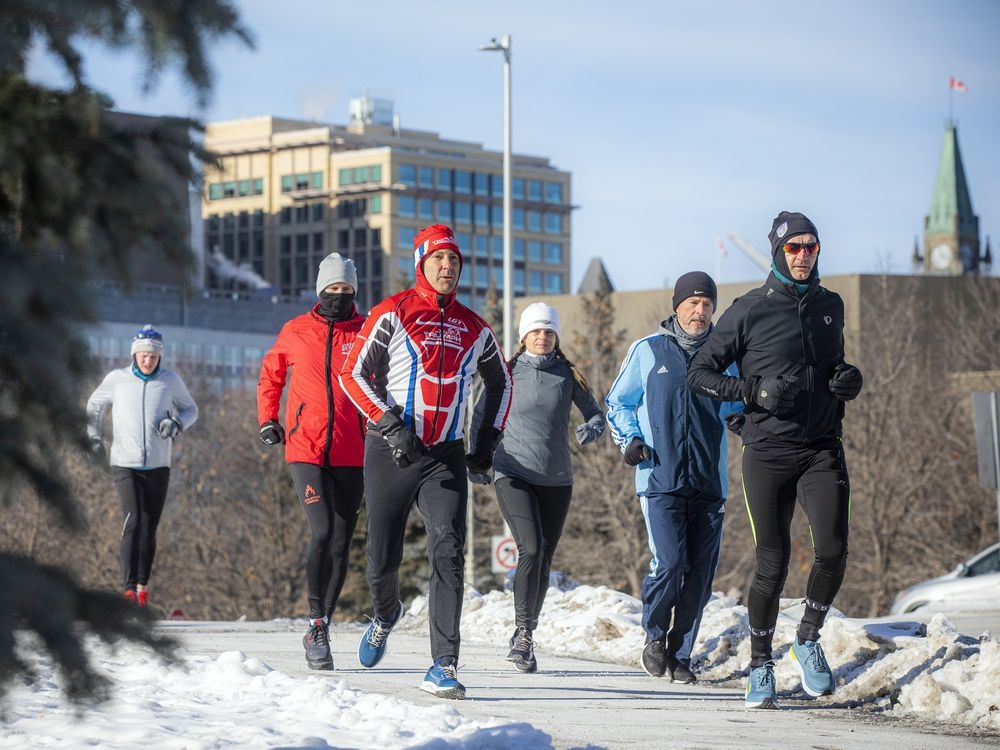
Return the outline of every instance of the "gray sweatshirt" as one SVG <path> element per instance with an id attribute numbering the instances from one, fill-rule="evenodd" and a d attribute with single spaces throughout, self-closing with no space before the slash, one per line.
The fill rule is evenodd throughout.
<path id="1" fill-rule="evenodd" d="M 144 380 L 133 373 L 131 365 L 110 371 L 87 402 L 88 437 L 101 437 L 103 412 L 109 405 L 113 405 L 112 414 L 113 440 L 109 458 L 111 465 L 137 469 L 149 469 L 170 466 L 172 440 L 161 438 L 156 430 L 161 420 L 169 416 L 179 421 L 183 431 L 194 424 L 198 417 L 198 408 L 180 377 L 173 371 L 161 367 L 149 380 Z"/>
<path id="2" fill-rule="evenodd" d="M 532 355 L 524 353 L 519 356 L 512 370 L 513 396 L 506 426 L 494 457 L 494 475 L 520 478 L 529 483 L 541 486 L 565 486 L 573 483 L 571 455 L 568 442 L 568 429 L 571 405 L 576 405 L 593 435 L 598 438 L 606 428 L 603 413 L 594 396 L 580 387 L 575 380 L 568 364 L 553 353 L 546 355 Z M 475 428 L 472 434 L 479 434 Z"/>

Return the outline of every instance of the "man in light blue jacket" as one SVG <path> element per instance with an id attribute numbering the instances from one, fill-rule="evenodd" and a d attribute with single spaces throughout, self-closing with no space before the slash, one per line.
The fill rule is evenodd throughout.
<path id="1" fill-rule="evenodd" d="M 161 366 L 164 348 L 161 334 L 147 324 L 134 338 L 131 345 L 132 364 L 109 372 L 87 402 L 88 436 L 92 451 L 97 455 L 103 454 L 102 425 L 104 410 L 112 405 L 113 440 L 110 455 L 110 464 L 124 519 L 121 538 L 120 555 L 124 584 L 124 596 L 142 606 L 148 605 L 148 585 L 156 549 L 156 532 L 166 499 L 170 470 L 172 441 L 184 430 L 194 424 L 198 417 L 198 408 L 179 375 Z"/>
<path id="2" fill-rule="evenodd" d="M 668 676 L 675 683 L 691 683 L 696 679 L 691 669 L 691 654 L 718 562 L 728 487 L 725 419 L 740 420 L 743 403 L 720 402 L 692 393 L 686 384 L 687 366 L 709 334 L 718 294 L 713 280 L 704 272 L 682 274 L 675 285 L 673 299 L 674 315 L 662 322 L 658 332 L 632 343 L 606 400 L 611 435 L 622 450 L 626 464 L 636 467 L 636 489 L 645 519 L 652 558 L 648 575 L 642 580 L 643 624 L 647 640 L 640 660 L 644 670 L 653 677 Z"/>

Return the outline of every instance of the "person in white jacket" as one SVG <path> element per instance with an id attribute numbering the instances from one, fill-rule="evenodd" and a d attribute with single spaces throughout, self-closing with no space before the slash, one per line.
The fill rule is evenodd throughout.
<path id="1" fill-rule="evenodd" d="M 172 441 L 184 430 L 192 426 L 198 418 L 198 408 L 179 375 L 161 366 L 164 349 L 162 335 L 147 324 L 132 340 L 130 365 L 109 372 L 87 402 L 88 438 L 94 455 L 103 455 L 102 422 L 105 409 L 111 405 L 113 436 L 109 460 L 124 519 L 121 538 L 120 555 L 125 597 L 141 606 L 148 605 L 148 586 L 156 548 L 156 533 L 167 495 L 170 470 Z"/>

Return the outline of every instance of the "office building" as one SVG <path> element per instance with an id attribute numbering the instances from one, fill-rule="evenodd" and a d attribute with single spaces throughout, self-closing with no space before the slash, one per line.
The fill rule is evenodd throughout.
<path id="1" fill-rule="evenodd" d="M 205 146 L 219 157 L 218 167 L 206 168 L 202 201 L 206 288 L 238 291 L 271 287 L 282 299 L 315 298 L 315 273 L 321 258 L 334 250 L 356 261 L 359 277 L 359 307 L 367 309 L 384 297 L 409 285 L 413 279 L 412 239 L 419 229 L 432 223 L 452 225 L 464 254 L 464 267 L 458 290 L 460 301 L 482 312 L 490 290 L 503 295 L 503 154 L 474 143 L 445 139 L 435 133 L 401 128 L 390 101 L 366 98 L 352 100 L 350 122 L 345 126 L 265 116 L 207 124 Z M 570 293 L 571 261 L 571 173 L 554 168 L 547 158 L 512 154 L 512 242 L 514 295 Z"/>

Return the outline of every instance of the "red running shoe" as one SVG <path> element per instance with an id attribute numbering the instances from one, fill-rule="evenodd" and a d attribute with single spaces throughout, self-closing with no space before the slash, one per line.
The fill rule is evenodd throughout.
<path id="1" fill-rule="evenodd" d="M 138 602 L 137 601 L 137 592 L 133 589 L 127 589 L 124 593 L 124 598 L 134 603 Z"/>
<path id="2" fill-rule="evenodd" d="M 137 600 L 138 606 L 143 607 L 148 606 L 148 590 L 141 590 L 137 592 Z"/>

